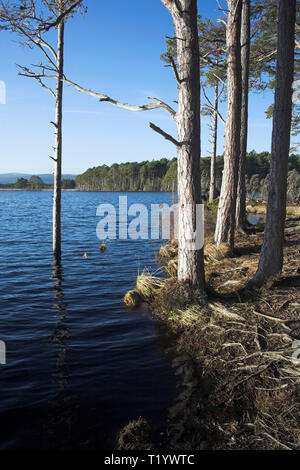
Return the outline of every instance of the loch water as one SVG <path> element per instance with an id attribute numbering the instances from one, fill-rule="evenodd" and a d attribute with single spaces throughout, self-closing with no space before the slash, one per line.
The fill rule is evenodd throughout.
<path id="1" fill-rule="evenodd" d="M 123 294 L 134 287 L 137 273 L 145 268 L 157 269 L 155 256 L 162 241 L 113 239 L 109 241 L 105 252 L 100 252 L 96 229 L 99 218 L 96 214 L 99 204 L 113 204 L 117 209 L 119 196 L 128 196 L 128 204 L 141 203 L 147 206 L 157 203 L 174 203 L 171 193 L 62 192 L 62 266 L 54 266 L 52 258 L 52 191 L 0 191 L 0 340 L 6 344 L 6 365 L 0 363 L 0 449 L 114 449 L 116 433 L 131 420 L 141 417 L 150 420 L 156 436 L 163 436 L 169 408 L 176 398 L 178 381 L 168 349 L 170 339 L 160 324 L 153 320 L 145 308 L 127 312 L 122 303 Z"/>

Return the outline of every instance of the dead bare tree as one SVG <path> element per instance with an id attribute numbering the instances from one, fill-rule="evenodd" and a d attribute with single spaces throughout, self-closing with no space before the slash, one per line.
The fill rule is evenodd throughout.
<path id="1" fill-rule="evenodd" d="M 0 1 L 0 24 L 6 29 L 18 34 L 21 39 L 22 44 L 39 49 L 42 53 L 45 61 L 29 67 L 18 65 L 20 70 L 19 74 L 37 80 L 39 84 L 50 92 L 55 100 L 55 119 L 53 123 L 55 130 L 55 137 L 54 156 L 49 157 L 54 161 L 54 182 L 53 205 L 53 253 L 55 262 L 59 262 L 61 257 L 61 184 L 62 162 L 62 113 L 64 66 L 64 26 L 67 17 L 81 4 L 83 0 L 44 0 L 40 2 L 36 0 L 22 0 L 18 3 L 6 1 Z M 52 27 L 57 27 L 57 43 L 54 47 L 46 40 L 45 33 Z M 49 74 L 56 79 L 56 87 L 55 92 L 44 80 Z"/>

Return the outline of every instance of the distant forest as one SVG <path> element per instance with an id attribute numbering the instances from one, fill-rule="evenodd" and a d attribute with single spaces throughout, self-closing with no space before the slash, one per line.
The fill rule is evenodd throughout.
<path id="1" fill-rule="evenodd" d="M 70 179 L 62 179 L 62 189 L 75 189 L 83 191 L 164 191 L 177 192 L 177 158 L 170 159 L 163 158 L 159 160 L 115 164 L 111 166 L 103 165 L 89 169 L 74 180 Z M 263 198 L 267 197 L 268 176 L 270 164 L 270 156 L 269 152 L 256 153 L 254 150 L 247 154 L 246 163 L 246 187 L 249 194 L 261 193 Z M 288 193 L 288 198 L 292 200 L 298 197 L 300 192 L 300 155 L 292 154 L 289 158 Z M 45 184 L 39 176 L 33 176 L 28 180 L 20 177 L 15 184 L 1 184 L 0 188 L 23 189 L 33 190 L 52 189 L 53 185 Z M 201 158 L 201 186 L 204 192 L 209 189 L 210 169 L 210 157 Z M 216 160 L 216 188 L 220 193 L 223 165 L 223 156 L 218 156 Z"/>
<path id="2" fill-rule="evenodd" d="M 0 189 L 13 189 L 34 190 L 53 189 L 53 184 L 49 184 L 45 183 L 41 177 L 37 175 L 34 175 L 29 178 L 30 179 L 22 177 L 18 178 L 16 182 L 12 183 L 0 184 Z M 75 189 L 76 183 L 74 179 L 67 178 L 69 179 L 62 179 L 61 184 L 63 189 Z"/>
<path id="3" fill-rule="evenodd" d="M 89 169 L 82 174 L 76 177 L 76 188 L 80 190 L 89 191 L 164 191 L 177 192 L 177 158 L 170 160 L 163 158 L 156 161 L 146 161 L 139 163 L 134 162 L 117 164 L 111 166 L 103 165 Z M 249 194 L 260 192 L 264 198 L 266 198 L 270 160 L 270 152 L 256 153 L 254 150 L 247 154 L 246 163 L 246 180 L 247 190 Z M 300 155 L 292 154 L 289 158 L 289 168 L 288 195 L 291 200 L 298 196 L 300 189 Z M 201 186 L 204 191 L 208 190 L 210 177 L 210 157 L 201 158 Z M 216 160 L 216 188 L 220 193 L 223 166 L 224 162 L 223 156 L 218 156 Z"/>

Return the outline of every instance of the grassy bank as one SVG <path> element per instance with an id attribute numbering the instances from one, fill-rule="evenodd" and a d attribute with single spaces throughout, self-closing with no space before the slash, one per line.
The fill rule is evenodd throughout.
<path id="1" fill-rule="evenodd" d="M 300 230 L 299 207 L 291 206 L 288 211 L 285 236 L 284 265 L 282 275 L 261 289 L 250 288 L 248 284 L 257 268 L 263 233 L 254 229 L 251 235 L 237 234 L 235 254 L 231 257 L 225 244 L 218 249 L 209 241 L 211 237 L 207 235 L 205 255 L 208 301 L 205 307 L 198 306 L 187 286 L 176 279 L 177 259 L 177 244 L 175 240 L 162 247 L 157 258 L 165 271 L 166 278 L 162 280 L 145 272 L 137 280 L 135 295 L 150 304 L 153 316 L 163 322 L 174 337 L 173 353 L 180 358 L 179 370 L 183 373 L 185 391 L 171 411 L 168 427 L 168 448 L 181 450 L 218 449 L 300 449 L 300 409 L 299 392 L 300 366 L 295 363 L 296 353 L 294 340 L 300 340 Z M 134 437 L 134 427 L 131 422 L 130 432 Z"/>

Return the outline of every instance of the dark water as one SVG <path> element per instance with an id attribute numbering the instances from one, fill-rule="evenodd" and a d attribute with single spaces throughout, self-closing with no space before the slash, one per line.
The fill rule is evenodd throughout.
<path id="1" fill-rule="evenodd" d="M 159 242 L 125 240 L 111 240 L 106 251 L 101 254 L 95 228 L 100 217 L 96 217 L 96 207 L 102 203 L 117 203 L 120 193 L 95 193 L 63 192 L 63 253 L 61 270 L 52 266 L 51 245 L 51 216 L 52 192 L 0 191 L 0 198 L 0 340 L 5 341 L 7 349 L 7 365 L 0 365 L 0 449 L 95 448 L 113 448 L 116 432 L 130 420 L 143 416 L 151 421 L 158 436 L 162 432 L 168 408 L 175 397 L 177 379 L 171 366 L 171 358 L 166 355 L 164 346 L 168 340 L 146 311 L 127 312 L 122 305 L 122 298 L 125 292 L 134 286 L 138 268 L 156 266 L 154 255 L 159 246 Z M 129 193 L 128 203 L 172 203 L 172 195 L 161 193 Z M 88 252 L 88 260 L 83 260 L 83 252 Z"/>

